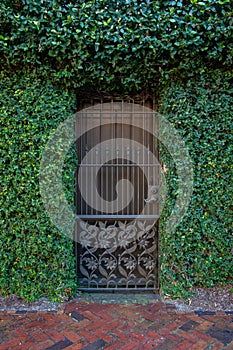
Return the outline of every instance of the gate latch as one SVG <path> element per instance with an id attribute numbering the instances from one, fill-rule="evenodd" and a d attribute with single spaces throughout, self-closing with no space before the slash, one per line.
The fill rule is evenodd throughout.
<path id="1" fill-rule="evenodd" d="M 150 204 L 152 204 L 158 202 L 159 198 L 158 194 L 159 188 L 159 186 L 153 185 L 149 186 L 148 187 L 148 198 L 143 200 L 147 203 Z"/>

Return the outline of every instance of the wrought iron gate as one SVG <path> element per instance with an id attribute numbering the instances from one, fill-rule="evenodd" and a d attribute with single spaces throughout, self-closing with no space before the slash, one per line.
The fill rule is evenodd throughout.
<path id="1" fill-rule="evenodd" d="M 75 236 L 75 241 L 77 264 L 77 273 L 79 277 L 80 289 L 135 289 L 140 290 L 149 289 L 158 290 L 158 233 L 160 170 L 158 159 L 157 141 L 154 135 L 158 127 L 156 114 L 152 109 L 152 100 L 143 98 L 136 101 L 131 99 L 121 100 L 112 97 L 105 99 L 98 97 L 94 99 L 81 99 L 76 121 L 77 148 L 79 163 L 76 178 L 76 210 L 77 220 Z"/>

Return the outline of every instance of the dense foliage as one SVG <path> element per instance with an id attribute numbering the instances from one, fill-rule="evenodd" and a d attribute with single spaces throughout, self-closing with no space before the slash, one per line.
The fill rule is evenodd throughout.
<path id="1" fill-rule="evenodd" d="M 167 177 L 170 190 L 164 217 L 161 221 L 161 285 L 165 292 L 178 295 L 179 291 L 194 284 L 208 286 L 229 282 L 231 265 L 230 205 L 232 186 L 230 179 L 231 150 L 232 76 L 232 6 L 230 0 L 158 0 L 154 1 L 120 0 L 116 1 L 104 0 L 85 1 L 81 0 L 2 0 L 0 7 L 0 64 L 2 68 L 1 79 L 1 155 L 3 167 L 1 174 L 1 214 L 0 281 L 1 293 L 16 293 L 30 300 L 44 294 L 54 298 L 71 293 L 75 290 L 73 244 L 54 228 L 45 214 L 39 193 L 38 173 L 41 156 L 49 133 L 75 109 L 75 93 L 79 87 L 134 94 L 148 87 L 156 92 L 160 112 L 168 118 L 180 132 L 188 148 L 194 165 L 195 177 L 194 195 L 188 213 L 175 232 L 164 235 L 163 226 L 176 196 L 176 172 L 173 163 L 166 151 L 162 151 L 163 159 L 168 168 Z M 72 192 L 72 172 L 68 171 L 64 178 L 67 182 L 67 188 Z"/>
<path id="2" fill-rule="evenodd" d="M 51 75 L 58 81 L 65 79 L 67 84 L 77 87 L 89 84 L 100 89 L 106 88 L 113 90 L 141 90 L 144 85 L 157 84 L 161 76 L 172 69 L 179 67 L 190 67 L 191 60 L 202 61 L 210 66 L 223 65 L 230 65 L 232 61 L 232 7 L 229 0 L 182 0 L 144 1 L 120 0 L 116 1 L 104 0 L 75 1 L 57 0 L 42 1 L 38 0 L 3 0 L 1 4 L 2 11 L 0 21 L 1 25 L 0 42 L 2 44 L 0 64 L 7 69 L 32 69 L 39 68 L 45 73 Z"/>
<path id="3" fill-rule="evenodd" d="M 195 175 L 194 190 L 191 203 L 187 214 L 175 232 L 165 232 L 165 223 L 175 199 L 177 188 L 175 167 L 169 154 L 162 150 L 162 158 L 168 168 L 166 176 L 169 185 L 167 211 L 165 211 L 161 226 L 161 281 L 165 286 L 165 291 L 169 284 L 168 293 L 177 295 L 181 290 L 196 285 L 211 287 L 218 284 L 230 282 L 233 268 L 232 249 L 232 197 L 233 191 L 232 174 L 233 128 L 232 117 L 233 113 L 232 98 L 232 74 L 216 70 L 204 72 L 200 75 L 193 74 L 188 81 L 171 81 L 164 91 L 160 107 L 161 111 L 181 134 L 185 142 L 193 163 Z"/>
<path id="4" fill-rule="evenodd" d="M 46 295 L 55 298 L 71 295 L 75 287 L 75 273 L 72 241 L 56 230 L 50 222 L 45 213 L 39 191 L 39 172 L 41 156 L 50 132 L 74 110 L 74 96 L 56 88 L 48 81 L 43 82 L 35 76 L 21 78 L 17 77 L 6 78 L 2 77 L 0 84 L 1 100 L 0 134 L 1 144 L 1 159 L 2 163 L 1 172 L 0 204 L 1 212 L 0 281 L 0 294 L 14 293 L 29 300 L 37 298 L 42 295 Z"/>

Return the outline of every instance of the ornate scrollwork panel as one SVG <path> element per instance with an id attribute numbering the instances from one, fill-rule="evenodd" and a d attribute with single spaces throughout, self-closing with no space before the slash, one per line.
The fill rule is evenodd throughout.
<path id="1" fill-rule="evenodd" d="M 131 288 L 149 288 L 158 289 L 158 268 L 157 255 L 158 243 L 157 230 L 145 220 L 143 221 L 138 219 L 132 223 L 124 223 L 117 221 L 112 226 L 106 222 L 96 221 L 94 225 L 86 222 L 80 222 L 79 240 L 80 244 L 79 264 L 78 268 L 82 276 L 80 280 L 81 287 L 92 288 L 118 288 L 122 287 Z"/>

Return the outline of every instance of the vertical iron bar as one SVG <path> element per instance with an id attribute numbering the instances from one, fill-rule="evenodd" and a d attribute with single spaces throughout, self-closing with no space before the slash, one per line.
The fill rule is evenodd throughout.
<path id="1" fill-rule="evenodd" d="M 97 196 L 99 188 L 99 181 L 98 177 L 96 177 L 92 176 L 94 177 L 93 182 L 94 180 L 96 188 L 95 191 L 95 197 L 94 201 L 96 208 L 97 206 Z M 96 145 L 98 146 L 94 146 L 96 147 L 95 156 L 95 160 L 96 164 L 100 164 L 100 162 L 99 157 L 100 159 L 99 150 L 99 145 Z M 98 173 L 95 171 L 98 167 L 98 166 L 93 164 L 93 170 L 94 174 Z M 95 210 L 95 213 L 98 214 L 98 210 Z"/>
<path id="2" fill-rule="evenodd" d="M 145 112 L 144 114 L 145 109 L 144 100 L 144 95 L 143 97 L 142 105 L 143 109 L 143 146 L 142 151 L 143 149 L 142 153 L 143 152 L 142 156 L 143 162 L 142 160 L 143 165 L 143 169 L 142 186 L 142 200 L 144 200 L 146 196 L 145 195 L 145 186 L 144 179 L 146 174 L 144 174 L 145 170 L 145 154 L 144 156 L 146 144 L 145 139 Z M 145 203 L 144 201 L 143 206 Z"/>
<path id="3" fill-rule="evenodd" d="M 131 139 L 132 129 L 130 124 L 129 133 L 129 144 L 127 152 L 128 152 L 127 160 L 128 158 L 127 165 L 128 163 L 127 167 L 128 171 L 127 178 L 131 185 L 131 167 L 129 166 L 131 157 L 131 150 L 132 144 Z M 131 111 L 131 104 L 129 110 L 130 111 L 129 113 L 130 119 L 129 117 L 129 122 L 131 125 L 131 120 L 132 116 Z M 127 215 L 130 215 L 130 202 L 127 207 Z M 128 194 L 127 203 L 130 199 L 131 194 L 130 192 L 129 187 L 128 190 Z M 130 104 L 130 100 L 128 103 Z"/>
<path id="4" fill-rule="evenodd" d="M 95 214 L 94 211 L 95 209 L 93 204 L 94 200 L 94 196 L 97 190 L 96 186 L 93 186 L 94 180 L 95 182 L 94 175 L 94 169 L 93 164 L 96 163 L 96 158 L 94 154 L 95 153 L 91 153 L 91 157 L 90 161 L 92 165 L 90 168 L 91 173 L 90 180 L 93 187 L 92 187 L 94 190 L 94 194 L 92 190 L 91 193 L 91 203 L 90 213 L 91 215 Z M 95 136 L 93 133 L 93 137 L 91 141 L 90 139 L 91 146 L 91 150 L 96 146 L 95 143 Z M 93 109 L 93 102 L 92 104 L 92 111 Z M 92 117 L 93 116 L 90 116 L 90 121 Z M 95 119 L 95 114 L 94 117 Z"/>
<path id="5" fill-rule="evenodd" d="M 109 168 L 111 171 L 110 167 L 106 167 L 102 170 L 104 170 L 105 178 L 105 198 L 108 202 L 109 200 L 109 178 L 108 180 L 109 172 Z M 109 155 L 109 150 L 108 145 L 105 151 L 106 157 L 105 159 L 108 159 Z M 111 184 L 110 185 L 111 187 Z"/>
<path id="6" fill-rule="evenodd" d="M 156 156 L 154 148 L 154 115 L 155 114 L 151 113 L 151 118 L 150 116 L 152 126 L 151 131 L 152 129 L 152 140 L 150 134 L 151 144 L 151 151 L 155 158 Z M 153 166 L 149 168 L 152 169 L 149 171 L 153 174 L 151 174 L 152 181 L 151 179 L 152 185 L 156 185 L 157 183 L 157 179 L 156 181 L 155 174 L 156 164 L 154 164 L 153 157 L 153 155 L 150 163 Z M 156 206 L 158 205 L 155 205 L 151 211 L 151 214 L 155 214 Z"/>
<path id="7" fill-rule="evenodd" d="M 137 183 L 137 202 L 136 209 L 137 207 L 137 212 L 136 214 L 140 215 L 139 209 L 140 211 L 140 197 L 141 199 L 140 192 L 140 187 L 139 178 L 140 166 L 137 166 L 136 169 L 136 173 L 135 175 Z M 140 164 L 140 147 L 138 146 L 137 152 L 137 156 L 138 164 Z M 144 205 L 144 203 L 141 204 Z"/>
<path id="8" fill-rule="evenodd" d="M 134 131 L 135 125 L 135 101 L 133 100 L 131 104 L 131 112 L 132 112 L 131 116 L 132 122 L 130 120 L 131 124 L 131 128 L 132 132 L 131 141 L 132 146 L 131 147 L 131 152 L 133 160 L 135 156 L 135 151 L 136 151 L 134 147 L 135 137 L 135 129 Z M 135 167 L 131 167 L 131 182 L 133 186 L 134 192 L 133 200 L 131 204 L 131 210 L 130 214 L 136 214 L 136 211 L 135 208 L 137 204 L 137 195 L 135 187 Z M 139 213 L 139 212 L 137 213 L 138 215 Z"/>
<path id="9" fill-rule="evenodd" d="M 150 186 L 152 185 L 151 176 L 151 171 L 150 166 L 147 165 L 150 164 L 150 148 L 149 141 L 148 139 L 147 152 L 147 161 L 146 170 L 149 183 L 148 185 Z M 146 214 L 150 214 L 151 208 L 150 210 L 151 206 L 149 206 L 151 205 L 147 206 L 147 209 Z M 147 136 L 149 136 L 148 134 Z M 151 196 L 151 193 L 150 194 Z"/>
<path id="10" fill-rule="evenodd" d="M 80 135 L 81 139 L 80 144 L 81 142 L 80 159 L 79 161 L 82 163 L 83 161 L 83 155 L 84 153 L 83 146 L 84 148 L 83 143 L 83 111 L 81 111 L 81 130 Z M 80 168 L 80 174 L 81 172 L 80 181 L 79 191 L 80 199 L 80 213 L 83 214 L 84 214 L 83 208 L 83 204 L 82 191 L 82 168 Z"/>
<path id="11" fill-rule="evenodd" d="M 115 117 L 115 146 L 116 162 L 117 166 L 115 167 L 116 171 L 115 169 L 116 175 L 116 186 L 119 180 L 119 152 L 118 147 L 119 147 L 117 139 L 118 137 L 118 117 L 117 112 L 116 110 Z M 117 203 L 117 208 L 119 207 L 118 204 L 118 200 Z M 117 193 L 117 197 L 119 201 L 118 195 Z M 118 214 L 118 209 L 117 212 Z"/>
<path id="12" fill-rule="evenodd" d="M 103 133 L 103 128 L 102 126 L 104 114 L 103 116 L 103 104 L 101 100 L 100 109 L 100 155 L 101 163 L 100 161 L 101 167 L 99 170 L 100 172 L 100 189 L 101 203 L 100 207 L 101 209 L 101 213 L 103 213 L 103 205 L 104 189 L 103 172 L 104 172 L 103 165 L 104 155 L 102 143 L 103 137 L 104 137 Z"/>
<path id="13" fill-rule="evenodd" d="M 124 158 L 124 135 L 123 118 L 124 106 L 124 102 L 122 98 L 121 117 L 121 132 L 120 134 L 122 139 L 121 146 L 121 152 L 120 156 L 122 164 L 124 164 L 125 163 Z M 124 177 L 124 165 L 122 165 L 121 173 L 122 177 L 123 179 Z M 122 186 L 122 200 L 124 203 L 124 186 Z M 123 206 L 122 209 L 120 213 L 121 214 L 123 215 L 124 213 Z"/>
<path id="14" fill-rule="evenodd" d="M 93 198 L 94 194 L 93 191 L 91 191 L 90 196 L 91 202 L 89 207 L 89 211 L 91 215 L 94 214 L 93 211 L 94 210 L 93 205 Z M 93 166 L 89 167 L 88 171 L 91 172 L 91 173 L 88 178 L 90 178 L 91 186 L 93 186 L 93 167 L 91 167 Z M 89 161 L 92 165 L 94 161 L 94 157 L 92 153 L 91 152 L 91 156 Z M 89 143 L 91 143 L 90 146 L 89 151 L 93 151 L 92 150 L 93 145 L 90 139 Z M 93 99 L 91 102 L 91 103 L 93 107 Z M 87 183 L 87 188 L 89 187 Z"/>
<path id="15" fill-rule="evenodd" d="M 159 159 L 159 154 L 158 150 L 159 148 L 157 134 L 158 136 L 158 122 L 157 113 L 153 113 L 154 129 L 153 135 L 155 135 L 154 139 L 153 140 L 153 149 L 155 153 L 157 162 L 158 163 L 155 169 L 155 175 L 154 175 L 157 180 L 156 183 L 158 186 L 158 202 L 156 207 L 157 209 L 157 213 L 159 216 L 160 206 L 160 200 L 159 202 L 160 194 L 160 174 Z M 155 95 L 153 95 L 153 104 L 152 108 L 154 112 L 155 106 Z M 157 226 L 158 228 L 158 223 Z M 155 121 L 154 119 L 155 117 Z"/>
<path id="16" fill-rule="evenodd" d="M 153 95 L 152 107 L 152 111 L 153 111 L 152 116 L 152 128 L 153 132 L 152 147 L 152 151 L 156 160 L 156 164 L 152 164 L 155 165 L 152 167 L 153 173 L 153 184 L 154 182 L 157 186 L 158 184 L 158 192 L 159 190 L 159 184 L 157 160 L 158 161 L 157 155 L 156 136 L 157 136 L 156 131 L 156 120 L 154 120 L 155 116 L 156 116 L 153 110 L 153 109 L 154 107 L 154 97 Z M 157 212 L 158 204 L 157 203 L 155 207 L 156 209 Z M 159 213 L 155 212 L 152 213 L 157 215 Z M 160 193 L 156 194 L 159 195 L 159 194 Z"/>
<path id="17" fill-rule="evenodd" d="M 112 121 L 111 126 L 111 159 L 112 157 L 111 162 L 112 164 L 114 161 L 114 149 L 115 145 L 114 136 L 114 102 L 112 98 L 111 101 L 111 117 Z M 114 178 L 115 172 L 114 167 L 111 167 L 110 176 L 111 174 L 111 182 L 110 180 L 111 186 L 110 192 L 112 204 L 111 202 L 111 212 L 113 215 L 114 209 L 113 201 L 114 197 L 113 195 L 114 193 L 115 187 Z"/>
<path id="18" fill-rule="evenodd" d="M 128 166 L 129 162 L 130 154 L 130 147 L 128 144 L 127 149 L 127 166 L 126 164 L 127 170 L 126 175 L 127 181 L 130 181 L 130 167 Z M 126 211 L 126 215 L 129 215 L 129 206 L 128 201 L 130 197 L 129 189 L 127 185 L 126 194 L 126 200 L 127 206 Z"/>
<path id="19" fill-rule="evenodd" d="M 89 171 L 89 167 L 86 166 L 85 169 L 85 173 L 86 175 L 84 179 L 83 178 L 84 182 L 84 186 L 86 192 L 87 190 L 87 194 L 86 198 L 88 198 L 88 190 L 87 186 Z M 86 137 L 85 144 L 85 163 L 83 164 L 87 165 L 87 159 L 86 157 L 88 152 L 87 143 L 87 139 Z M 85 202 L 85 213 L 88 213 L 88 205 L 86 201 Z"/>

